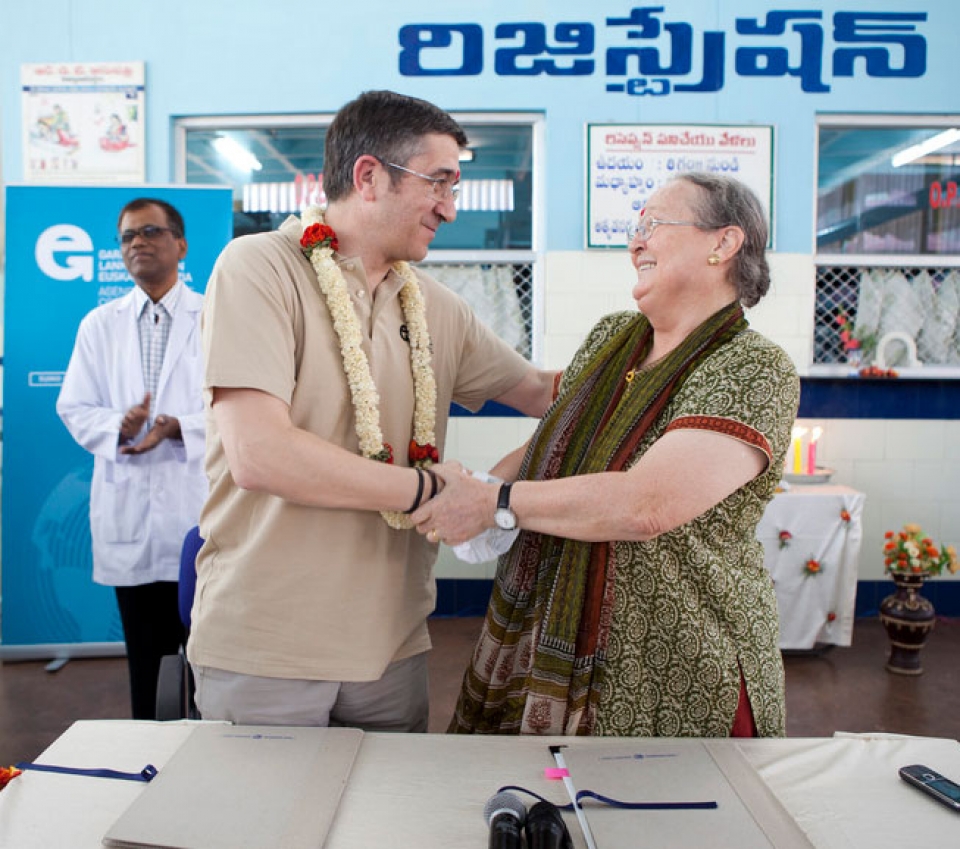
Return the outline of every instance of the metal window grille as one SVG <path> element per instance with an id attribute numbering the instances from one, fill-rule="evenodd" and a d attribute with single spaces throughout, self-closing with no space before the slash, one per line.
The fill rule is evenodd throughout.
<path id="1" fill-rule="evenodd" d="M 887 366 L 911 365 L 916 361 L 925 365 L 960 365 L 960 269 L 947 267 L 853 267 L 820 266 L 817 271 L 814 325 L 814 364 L 835 364 L 848 362 L 848 354 L 840 334 L 842 316 L 849 319 L 855 337 L 861 340 L 863 361 L 871 363 L 882 343 Z"/>
<path id="2" fill-rule="evenodd" d="M 485 262 L 433 262 L 423 265 L 427 272 L 461 296 L 471 307 L 480 319 L 524 357 L 533 359 L 534 263 L 530 261 L 513 262 L 507 261 Z"/>

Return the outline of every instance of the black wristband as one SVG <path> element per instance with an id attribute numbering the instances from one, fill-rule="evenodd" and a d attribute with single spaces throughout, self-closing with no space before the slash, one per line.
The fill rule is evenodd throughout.
<path id="1" fill-rule="evenodd" d="M 420 505 L 424 489 L 424 475 L 423 470 L 419 467 L 414 467 L 418 477 L 418 486 L 416 495 L 413 504 L 408 510 L 404 511 L 408 515 L 414 512 Z"/>
<path id="2" fill-rule="evenodd" d="M 431 480 L 431 490 L 427 500 L 430 500 L 436 496 L 439 487 L 437 474 L 430 468 L 425 468 L 424 470 Z"/>

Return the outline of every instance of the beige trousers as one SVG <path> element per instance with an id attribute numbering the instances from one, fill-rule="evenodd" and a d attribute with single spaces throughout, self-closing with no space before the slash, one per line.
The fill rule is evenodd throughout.
<path id="1" fill-rule="evenodd" d="M 259 677 L 202 666 L 193 666 L 196 683 L 196 704 L 204 720 L 224 720 L 243 725 L 331 726 L 349 726 L 371 731 L 426 732 L 429 712 L 428 682 L 426 652 L 390 664 L 379 680 L 368 682 L 339 682 Z"/>

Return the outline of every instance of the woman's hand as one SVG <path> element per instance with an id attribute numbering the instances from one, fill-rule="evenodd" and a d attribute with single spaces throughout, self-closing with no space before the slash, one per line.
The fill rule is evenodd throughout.
<path id="1" fill-rule="evenodd" d="M 431 468 L 445 481 L 442 492 L 415 511 L 411 516 L 418 532 L 426 536 L 430 543 L 443 543 L 454 546 L 473 538 L 486 529 L 494 526 L 494 514 L 499 484 L 482 482 L 456 462 L 445 462 Z"/>

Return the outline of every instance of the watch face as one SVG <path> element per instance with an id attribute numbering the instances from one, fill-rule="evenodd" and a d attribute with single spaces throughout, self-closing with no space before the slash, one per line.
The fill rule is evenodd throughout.
<path id="1" fill-rule="evenodd" d="M 498 508 L 495 513 L 495 521 L 498 527 L 504 530 L 513 530 L 517 524 L 516 516 L 513 511 L 507 508 Z"/>

